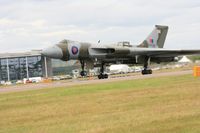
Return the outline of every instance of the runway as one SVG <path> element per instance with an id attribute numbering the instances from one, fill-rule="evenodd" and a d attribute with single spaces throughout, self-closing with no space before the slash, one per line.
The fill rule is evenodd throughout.
<path id="1" fill-rule="evenodd" d="M 0 93 L 16 92 L 21 91 L 33 90 L 49 88 L 61 87 L 65 87 L 81 85 L 96 84 L 100 84 L 104 83 L 115 82 L 129 80 L 146 79 L 151 78 L 155 78 L 169 76 L 176 76 L 183 75 L 192 74 L 192 70 L 187 70 L 183 71 L 169 72 L 155 73 L 151 75 L 136 75 L 134 76 L 118 77 L 100 80 L 99 79 L 81 80 L 76 79 L 63 81 L 59 81 L 48 83 L 28 84 L 24 85 L 6 86 L 0 86 Z"/>

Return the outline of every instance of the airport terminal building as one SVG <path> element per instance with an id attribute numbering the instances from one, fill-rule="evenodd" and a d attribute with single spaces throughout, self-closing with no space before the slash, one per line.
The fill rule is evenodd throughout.
<path id="1" fill-rule="evenodd" d="M 16 53 L 8 53 L 0 54 L 0 81 L 4 81 L 23 80 L 24 78 L 37 77 L 48 77 L 52 76 L 52 66 L 51 59 L 45 57 L 40 54 L 40 51 L 30 51 L 32 52 Z"/>

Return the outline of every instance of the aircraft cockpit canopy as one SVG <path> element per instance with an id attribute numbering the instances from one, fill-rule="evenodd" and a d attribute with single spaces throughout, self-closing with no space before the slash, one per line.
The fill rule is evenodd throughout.
<path id="1" fill-rule="evenodd" d="M 129 44 L 131 43 L 127 41 L 121 41 L 123 42 L 119 42 L 118 41 L 117 46 L 126 47 L 131 47 L 133 46 Z"/>

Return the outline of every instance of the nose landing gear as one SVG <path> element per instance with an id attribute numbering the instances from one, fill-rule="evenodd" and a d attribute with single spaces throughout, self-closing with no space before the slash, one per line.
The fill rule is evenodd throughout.
<path id="1" fill-rule="evenodd" d="M 80 73 L 81 76 L 83 77 L 87 76 L 87 72 L 84 70 L 85 66 L 85 61 L 84 60 L 80 60 L 82 71 Z"/>

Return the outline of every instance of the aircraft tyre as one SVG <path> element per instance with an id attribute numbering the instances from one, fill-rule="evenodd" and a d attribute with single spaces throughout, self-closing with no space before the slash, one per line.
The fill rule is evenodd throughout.
<path id="1" fill-rule="evenodd" d="M 81 70 L 80 75 L 83 77 L 87 76 L 87 72 L 86 71 L 82 71 Z"/>
<path id="2" fill-rule="evenodd" d="M 152 70 L 150 69 L 148 70 L 142 70 L 142 75 L 145 75 L 152 74 Z"/>
<path id="3" fill-rule="evenodd" d="M 100 74 L 99 76 L 98 74 L 98 79 L 107 79 L 108 78 L 108 74 Z"/>

